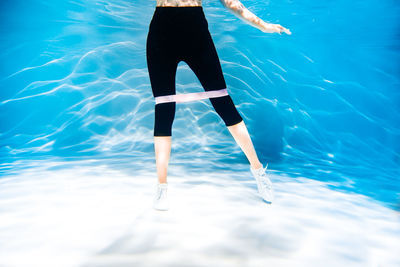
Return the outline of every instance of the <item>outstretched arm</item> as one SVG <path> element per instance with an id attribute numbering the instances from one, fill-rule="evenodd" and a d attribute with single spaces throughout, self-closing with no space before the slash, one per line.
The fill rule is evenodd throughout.
<path id="1" fill-rule="evenodd" d="M 264 32 L 273 33 L 275 32 L 280 33 L 284 32 L 288 34 L 291 34 L 290 30 L 285 28 L 278 24 L 274 24 L 268 23 L 265 22 L 250 11 L 238 0 L 220 0 L 221 3 L 227 8 L 232 11 L 234 15 L 235 15 L 241 19 Z"/>

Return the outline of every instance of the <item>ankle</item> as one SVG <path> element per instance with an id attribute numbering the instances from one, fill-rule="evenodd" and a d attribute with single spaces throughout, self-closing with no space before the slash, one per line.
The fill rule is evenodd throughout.
<path id="1" fill-rule="evenodd" d="M 167 187 L 168 185 L 168 183 L 166 182 L 161 182 L 163 183 L 158 182 L 157 185 L 163 187 Z"/>
<path id="2" fill-rule="evenodd" d="M 258 163 L 252 164 L 251 163 L 251 167 L 254 171 L 255 170 L 262 168 L 263 166 L 259 161 Z"/>

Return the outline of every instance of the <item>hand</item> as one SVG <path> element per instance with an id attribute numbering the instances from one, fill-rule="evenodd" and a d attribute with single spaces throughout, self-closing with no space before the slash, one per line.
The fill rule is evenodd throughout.
<path id="1" fill-rule="evenodd" d="M 264 32 L 270 33 L 274 33 L 276 32 L 280 34 L 283 32 L 284 32 L 289 35 L 291 35 L 291 34 L 290 30 L 285 28 L 282 26 L 278 24 L 263 23 L 261 30 Z"/>

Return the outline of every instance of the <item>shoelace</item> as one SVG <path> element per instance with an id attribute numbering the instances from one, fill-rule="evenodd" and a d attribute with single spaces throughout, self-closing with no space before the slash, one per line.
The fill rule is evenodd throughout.
<path id="1" fill-rule="evenodd" d="M 159 200 L 163 198 L 163 196 L 164 198 L 166 194 L 166 190 L 168 189 L 164 188 L 158 188 L 157 197 L 156 199 Z"/>
<path id="2" fill-rule="evenodd" d="M 271 190 L 272 188 L 271 182 L 269 181 L 268 176 L 266 172 L 266 170 L 268 166 L 268 163 L 266 167 L 259 170 L 258 175 L 262 181 L 261 185 L 263 188 L 267 188 L 267 189 Z"/>

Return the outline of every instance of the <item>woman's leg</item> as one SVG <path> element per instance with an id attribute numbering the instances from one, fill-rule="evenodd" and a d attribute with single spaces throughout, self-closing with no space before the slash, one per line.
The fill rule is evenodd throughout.
<path id="1" fill-rule="evenodd" d="M 199 32 L 195 37 L 191 38 L 196 41 L 195 49 L 196 53 L 191 53 L 186 56 L 185 61 L 193 71 L 206 91 L 222 89 L 227 88 L 217 51 L 211 36 L 208 30 Z M 231 97 L 229 96 L 210 98 L 210 101 L 215 110 L 222 119 L 236 141 L 245 154 L 249 161 L 252 168 L 257 169 L 263 166 L 262 165 L 257 156 L 253 145 L 246 127 L 242 118 L 235 106 Z"/>
<path id="2" fill-rule="evenodd" d="M 237 143 L 245 154 L 250 163 L 250 164 L 253 169 L 257 169 L 262 167 L 262 165 L 259 160 L 258 158 L 252 142 L 246 126 L 243 120 L 242 121 L 234 125 L 228 126 L 227 127 Z"/>
<path id="3" fill-rule="evenodd" d="M 158 178 L 159 183 L 167 183 L 167 170 L 169 162 L 171 149 L 172 127 L 174 119 L 176 107 L 176 103 L 175 102 L 171 103 L 163 103 L 155 105 L 155 112 L 154 135 L 154 143 L 156 162 L 156 166 Z"/>
<path id="4" fill-rule="evenodd" d="M 156 164 L 158 179 L 159 183 L 167 183 L 167 170 L 170 157 L 171 145 L 171 136 L 154 136 L 155 154 L 156 160 Z"/>
<path id="5" fill-rule="evenodd" d="M 179 40 L 174 41 L 173 34 L 173 27 L 165 27 L 162 25 L 169 21 L 169 12 L 174 11 L 171 9 L 158 8 L 155 12 L 150 27 L 147 39 L 146 50 L 147 63 L 152 91 L 154 97 L 175 94 L 175 79 L 177 67 L 179 60 L 177 52 L 174 48 Z M 172 126 L 175 113 L 176 103 L 167 103 L 155 104 L 154 137 L 154 144 L 156 165 L 158 180 L 159 183 L 167 183 L 167 171 L 171 149 L 171 144 Z"/>

